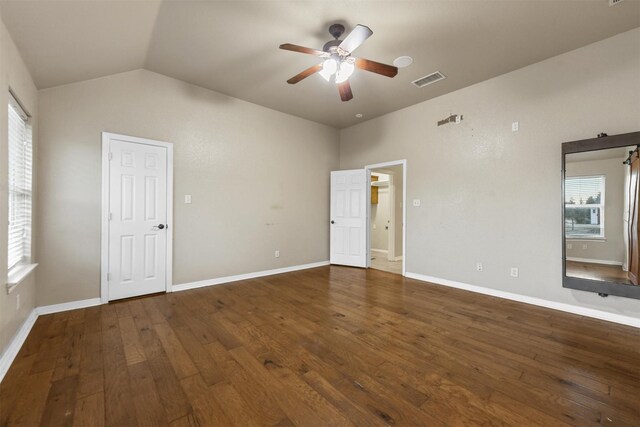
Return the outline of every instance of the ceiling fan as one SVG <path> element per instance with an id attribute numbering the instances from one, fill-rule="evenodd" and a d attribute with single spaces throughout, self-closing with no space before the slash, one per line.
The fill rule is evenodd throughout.
<path id="1" fill-rule="evenodd" d="M 280 49 L 315 55 L 324 59 L 324 63 L 315 65 L 301 72 L 286 82 L 290 84 L 295 84 L 309 76 L 317 73 L 329 82 L 333 78 L 338 87 L 342 101 L 348 101 L 354 97 L 348 80 L 356 68 L 393 78 L 398 73 L 397 67 L 361 58 L 352 57 L 352 53 L 370 37 L 373 33 L 371 29 L 363 25 L 357 25 L 344 40 L 339 40 L 346 28 L 340 24 L 334 24 L 329 27 L 329 32 L 335 39 L 326 43 L 321 51 L 314 49 L 287 43 L 280 45 Z"/>

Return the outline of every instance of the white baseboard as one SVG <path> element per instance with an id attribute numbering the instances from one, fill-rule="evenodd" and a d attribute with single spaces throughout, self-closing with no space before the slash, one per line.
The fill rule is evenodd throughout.
<path id="1" fill-rule="evenodd" d="M 33 309 L 27 317 L 18 331 L 11 340 L 7 348 L 0 358 L 0 382 L 2 381 L 30 332 L 38 317 L 37 309 Z"/>
<path id="2" fill-rule="evenodd" d="M 579 262 L 590 263 L 608 265 L 622 266 L 623 262 L 604 260 L 593 259 L 585 258 L 567 257 L 566 259 L 569 261 Z"/>
<path id="3" fill-rule="evenodd" d="M 99 305 L 103 304 L 100 298 L 92 298 L 88 299 L 52 305 L 37 307 L 36 309 L 38 315 L 42 315 L 55 313 L 72 310 L 90 307 Z"/>
<path id="4" fill-rule="evenodd" d="M 215 285 L 256 278 L 278 274 L 296 271 L 330 265 L 328 260 L 319 262 L 275 269 L 256 272 L 237 275 L 218 278 L 185 283 L 173 285 L 172 290 L 175 291 L 181 291 Z"/>
<path id="5" fill-rule="evenodd" d="M 534 305 L 585 316 L 630 326 L 640 328 L 640 318 L 606 312 L 604 311 L 541 299 L 483 287 L 419 274 L 407 272 L 404 276 L 417 280 L 460 289 L 511 300 Z"/>

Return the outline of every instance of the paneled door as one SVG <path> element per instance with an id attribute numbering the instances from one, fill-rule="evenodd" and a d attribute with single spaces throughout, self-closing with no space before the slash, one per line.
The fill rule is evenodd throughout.
<path id="1" fill-rule="evenodd" d="M 364 169 L 360 170 L 331 171 L 330 210 L 330 263 L 358 267 L 367 267 L 366 232 L 366 217 L 367 213 L 366 202 L 367 181 L 366 173 Z"/>
<path id="2" fill-rule="evenodd" d="M 134 140 L 146 141 L 109 134 L 108 138 L 109 156 L 108 223 L 108 267 L 107 272 L 108 300 L 112 300 L 165 291 L 167 287 L 167 249 L 169 228 L 168 219 L 168 147 L 148 144 Z"/>

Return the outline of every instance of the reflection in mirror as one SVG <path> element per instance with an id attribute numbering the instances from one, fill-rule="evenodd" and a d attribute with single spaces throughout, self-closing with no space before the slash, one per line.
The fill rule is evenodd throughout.
<path id="1" fill-rule="evenodd" d="M 640 169 L 640 161 L 637 147 L 633 146 L 566 154 L 565 159 L 565 183 L 564 190 L 566 269 L 566 276 L 593 280 L 638 285 L 638 264 L 640 260 L 638 250 L 638 173 Z"/>

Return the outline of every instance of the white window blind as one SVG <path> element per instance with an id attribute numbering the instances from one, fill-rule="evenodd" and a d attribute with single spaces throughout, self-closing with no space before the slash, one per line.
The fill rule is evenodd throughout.
<path id="1" fill-rule="evenodd" d="M 604 207 L 605 193 L 605 176 L 568 177 L 565 181 L 565 235 L 569 238 L 604 238 L 604 215 L 605 211 Z"/>
<path id="2" fill-rule="evenodd" d="M 8 241 L 8 269 L 24 262 L 29 262 L 31 250 L 32 189 L 32 136 L 31 127 L 27 122 L 28 117 L 15 100 L 11 96 L 8 108 L 8 149 L 9 153 L 8 176 L 9 216 Z"/>

